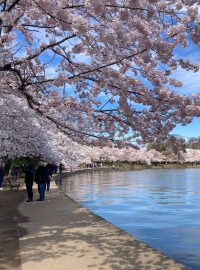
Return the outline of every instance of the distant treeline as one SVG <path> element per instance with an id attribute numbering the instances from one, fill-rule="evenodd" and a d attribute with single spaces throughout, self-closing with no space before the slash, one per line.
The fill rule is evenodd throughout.
<path id="1" fill-rule="evenodd" d="M 150 149 L 154 149 L 158 151 L 167 156 L 168 156 L 168 153 L 172 151 L 175 152 L 181 151 L 185 152 L 187 148 L 188 149 L 200 149 L 200 137 L 191 137 L 191 138 L 187 140 L 187 141 L 182 138 L 178 138 L 173 140 L 168 140 L 160 142 L 155 141 L 155 142 L 148 144 L 148 145 L 147 149 L 150 150 Z"/>

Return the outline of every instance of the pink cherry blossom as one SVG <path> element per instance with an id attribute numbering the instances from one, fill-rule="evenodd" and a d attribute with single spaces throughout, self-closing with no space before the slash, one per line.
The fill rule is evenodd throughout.
<path id="1" fill-rule="evenodd" d="M 198 47 L 200 43 L 199 0 L 162 0 L 152 1 L 148 0 L 130 1 L 104 0 L 100 1 L 90 0 L 42 0 L 18 1 L 8 0 L 1 3 L 0 12 L 0 63 L 1 103 L 7 100 L 20 119 L 22 111 L 30 117 L 30 127 L 26 126 L 26 121 L 21 121 L 20 125 L 25 124 L 23 129 L 28 128 L 31 135 L 31 122 L 37 118 L 47 124 L 49 130 L 56 130 L 55 133 L 61 134 L 74 143 L 98 146 L 103 146 L 112 143 L 121 147 L 133 143 L 133 137 L 145 143 L 153 141 L 155 138 L 166 139 L 176 124 L 188 124 L 194 116 L 200 117 L 199 100 L 198 94 L 192 97 L 186 97 L 173 91 L 170 86 L 181 87 L 182 82 L 173 77 L 173 70 L 180 69 L 197 72 L 199 68 L 198 63 L 193 63 L 187 59 L 177 58 L 174 54 L 174 50 L 178 47 L 184 51 L 190 38 Z M 10 139 L 11 123 L 9 128 L 4 130 L 4 136 Z M 2 116 L 9 114 L 5 105 L 2 109 Z M 13 139 L 17 132 L 13 125 Z M 23 153 L 29 150 L 20 149 Z M 24 105 L 19 109 L 19 103 Z"/>

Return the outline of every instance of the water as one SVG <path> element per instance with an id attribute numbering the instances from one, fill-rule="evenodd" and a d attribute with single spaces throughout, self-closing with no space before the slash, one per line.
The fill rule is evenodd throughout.
<path id="1" fill-rule="evenodd" d="M 180 262 L 190 269 L 195 270 L 200 270 L 200 169 L 161 169 L 159 170 L 125 171 L 121 172 L 117 171 L 104 172 L 100 171 L 81 174 L 68 178 L 65 189 L 68 195 L 90 210 L 131 234 L 140 239 L 174 259 Z"/>

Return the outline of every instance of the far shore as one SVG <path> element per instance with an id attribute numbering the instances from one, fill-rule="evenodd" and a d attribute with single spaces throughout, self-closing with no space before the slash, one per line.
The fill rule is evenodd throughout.
<path id="1" fill-rule="evenodd" d="M 68 171 L 63 171 L 63 176 L 70 176 L 76 174 L 88 172 L 97 171 L 108 171 L 117 170 L 121 171 L 128 170 L 138 170 L 157 169 L 181 169 L 194 168 L 200 169 L 200 164 L 186 164 L 172 163 L 174 164 L 169 163 L 167 164 L 159 164 L 157 165 L 153 164 L 149 165 L 145 164 L 136 164 L 132 165 L 124 164 L 118 164 L 114 166 L 106 166 L 98 167 L 100 166 L 90 168 L 80 167 L 76 170 Z"/>

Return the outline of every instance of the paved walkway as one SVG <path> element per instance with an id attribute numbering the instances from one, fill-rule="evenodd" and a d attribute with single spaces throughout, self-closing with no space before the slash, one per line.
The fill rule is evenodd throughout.
<path id="1" fill-rule="evenodd" d="M 64 195 L 64 193 L 58 191 L 57 187 L 54 185 L 51 190 L 46 196 L 46 201 L 29 203 L 23 202 L 20 204 L 19 209 L 23 221 L 20 225 L 21 229 L 20 242 L 21 270 L 112 270 L 181 270 L 185 269 L 184 267 L 156 251 L 122 231 L 118 229 L 98 216 L 92 214 Z"/>
<path id="2" fill-rule="evenodd" d="M 4 189 L 0 191 L 0 270 L 21 270 L 20 254 L 19 243 L 19 233 L 21 229 L 18 224 L 20 222 L 18 221 L 25 222 L 24 217 L 22 217 L 18 210 L 20 202 L 24 200 L 23 192 L 10 191 L 8 185 L 4 185 Z"/>

